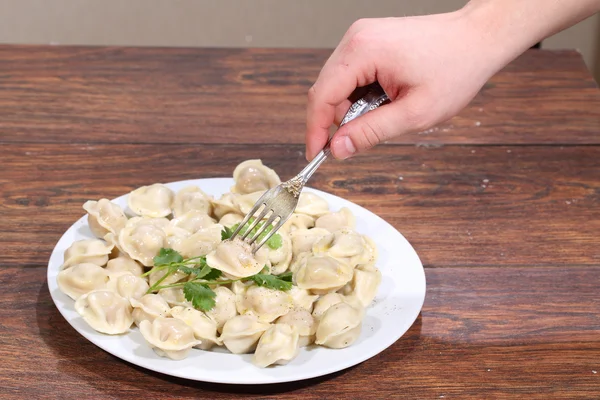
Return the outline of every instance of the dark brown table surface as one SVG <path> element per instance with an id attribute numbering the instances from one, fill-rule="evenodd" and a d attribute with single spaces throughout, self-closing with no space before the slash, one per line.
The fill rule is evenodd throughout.
<path id="1" fill-rule="evenodd" d="M 113 198 L 144 184 L 229 175 L 243 159 L 260 158 L 287 179 L 305 165 L 303 143 L 306 93 L 330 51 L 321 50 L 257 49 L 202 49 L 0 46 L 0 350 L 0 398 L 123 399 L 176 398 L 386 399 L 600 398 L 600 93 L 577 51 L 529 51 L 494 77 L 460 116 L 428 131 L 402 137 L 346 162 L 327 161 L 313 177 L 310 185 L 367 207 L 394 225 L 412 243 L 425 265 L 428 292 L 421 314 L 410 330 L 390 348 L 360 365 L 332 375 L 297 383 L 247 387 L 220 385 L 176 379 L 133 366 L 100 350 L 73 330 L 55 308 L 48 291 L 46 277 L 48 257 L 61 234 L 84 213 L 80 205 L 87 199 Z"/>

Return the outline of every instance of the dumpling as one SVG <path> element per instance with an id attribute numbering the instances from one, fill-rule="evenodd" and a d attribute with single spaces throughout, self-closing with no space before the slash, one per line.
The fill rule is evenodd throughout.
<path id="1" fill-rule="evenodd" d="M 193 234 L 194 233 L 201 229 L 207 228 L 213 225 L 215 225 L 215 221 L 209 215 L 202 211 L 192 209 L 181 215 L 175 218 L 170 221 L 169 226 L 185 229 L 187 231 Z"/>
<path id="2" fill-rule="evenodd" d="M 83 208 L 88 214 L 88 224 L 92 232 L 96 237 L 101 238 L 110 232 L 117 234 L 125 225 L 127 221 L 127 218 L 120 206 L 104 198 L 97 201 L 88 201 L 84 203 Z"/>
<path id="3" fill-rule="evenodd" d="M 109 279 L 109 275 L 105 269 L 95 264 L 89 263 L 81 263 L 60 271 L 57 276 L 57 283 L 60 290 L 71 298 L 76 300 L 83 295 L 94 290 L 105 289 Z"/>
<path id="4" fill-rule="evenodd" d="M 240 314 L 249 314 L 254 315 L 262 322 L 271 322 L 280 316 L 289 312 L 293 307 L 293 299 L 287 292 L 254 285 L 249 287 L 237 297 L 236 305 L 237 309 Z"/>
<path id="5" fill-rule="evenodd" d="M 338 290 L 351 280 L 353 276 L 353 267 L 337 259 L 327 255 L 309 255 L 299 260 L 301 261 L 294 275 L 294 280 L 299 288 L 311 290 L 314 294 L 323 294 L 332 291 Z"/>
<path id="6" fill-rule="evenodd" d="M 103 267 L 107 262 L 114 245 L 107 245 L 103 240 L 97 239 L 86 239 L 84 240 L 75 241 L 64 253 L 64 262 L 61 267 L 61 269 L 65 269 L 77 264 L 86 263 L 92 263 Z"/>
<path id="7" fill-rule="evenodd" d="M 217 324 L 202 312 L 191 307 L 182 307 L 178 306 L 171 309 L 170 313 L 173 318 L 180 319 L 193 329 L 195 339 L 201 340 L 201 344 L 197 347 L 203 350 L 208 350 L 215 345 L 220 345 L 222 344 L 221 340 L 217 337 Z"/>
<path id="8" fill-rule="evenodd" d="M 292 249 L 293 259 L 297 259 L 298 255 L 304 252 L 309 252 L 312 250 L 314 243 L 331 233 L 325 229 L 321 228 L 314 228 L 312 229 L 298 229 L 292 232 L 290 235 L 292 245 Z"/>
<path id="9" fill-rule="evenodd" d="M 299 308 L 290 311 L 278 319 L 276 324 L 286 324 L 292 326 L 298 331 L 299 337 L 299 347 L 303 347 L 314 343 L 317 324 L 314 318 L 308 310 Z"/>
<path id="10" fill-rule="evenodd" d="M 331 233 L 317 241 L 313 246 L 312 250 L 314 254 L 324 255 L 325 254 L 349 264 L 353 268 L 359 264 L 369 261 L 371 254 L 362 235 L 354 231 L 344 228 L 344 229 Z"/>
<path id="11" fill-rule="evenodd" d="M 108 232 L 103 238 L 109 246 L 112 246 L 112 249 L 109 255 L 109 259 L 117 258 L 123 256 L 130 258 L 129 257 L 126 252 L 122 250 L 118 241 L 118 235 L 115 234 L 111 232 Z"/>
<path id="12" fill-rule="evenodd" d="M 343 207 L 337 212 L 330 212 L 318 218 L 315 222 L 315 227 L 327 229 L 330 232 L 334 232 L 344 228 L 355 229 L 356 221 L 355 217 L 352 213 L 347 207 Z"/>
<path id="13" fill-rule="evenodd" d="M 236 213 L 228 213 L 221 217 L 219 221 L 219 224 L 227 227 L 233 227 L 233 226 L 242 222 L 244 218 L 244 215 Z"/>
<path id="14" fill-rule="evenodd" d="M 275 249 L 268 248 L 268 245 L 263 246 L 268 249 L 268 254 L 269 260 L 271 267 L 271 274 L 279 275 L 285 272 L 289 267 L 290 263 L 292 259 L 292 244 L 291 240 L 289 236 L 286 232 L 280 231 L 277 233 L 280 235 L 282 244 L 279 248 Z"/>
<path id="15" fill-rule="evenodd" d="M 107 288 L 114 291 L 124 298 L 129 299 L 133 298 L 138 299 L 145 295 L 149 288 L 149 286 L 146 280 L 138 276 L 133 275 L 131 272 L 117 272 L 109 275 L 109 280 L 107 284 Z"/>
<path id="16" fill-rule="evenodd" d="M 329 207 L 328 203 L 324 199 L 317 195 L 311 192 L 304 191 L 300 194 L 298 203 L 294 213 L 305 214 L 316 218 L 326 214 L 329 212 Z"/>
<path id="17" fill-rule="evenodd" d="M 147 186 L 143 186 L 131 192 L 128 196 L 128 206 L 136 215 L 151 217 L 155 218 L 168 216 L 172 212 L 171 207 L 173 203 L 174 197 L 173 191 L 164 185 L 158 183 Z"/>
<path id="18" fill-rule="evenodd" d="M 229 193 L 225 193 L 217 200 L 211 200 L 212 209 L 212 213 L 217 220 L 219 220 L 225 215 L 231 213 L 241 213 L 238 207 L 234 204 L 233 200 L 240 195 L 239 194 Z"/>
<path id="19" fill-rule="evenodd" d="M 313 303 L 320 297 L 317 295 L 312 295 L 309 291 L 305 289 L 301 289 L 296 286 L 292 286 L 292 288 L 288 292 L 291 297 L 292 297 L 293 301 L 295 307 L 305 309 L 312 313 Z"/>
<path id="20" fill-rule="evenodd" d="M 259 321 L 257 317 L 253 315 L 238 315 L 228 320 L 224 325 L 220 338 L 229 351 L 235 354 L 251 353 L 256 347 L 258 341 L 262 334 L 269 328 L 271 324 Z"/>
<path id="21" fill-rule="evenodd" d="M 120 246 L 131 258 L 140 262 L 145 266 L 152 266 L 154 257 L 158 254 L 161 248 L 166 247 L 167 242 L 165 233 L 163 229 L 155 224 L 154 221 L 149 221 L 142 219 L 137 219 L 132 222 L 132 218 L 119 233 L 119 242 Z"/>
<path id="22" fill-rule="evenodd" d="M 315 343 L 326 347 L 338 349 L 347 347 L 354 343 L 360 334 L 362 326 L 362 313 L 347 303 L 338 303 L 328 309 L 321 318 L 317 328 Z"/>
<path id="23" fill-rule="evenodd" d="M 357 302 L 361 307 L 365 308 L 369 306 L 375 297 L 382 278 L 379 270 L 375 269 L 371 271 L 366 271 L 355 269 L 354 272 L 354 276 L 351 282 L 343 288 L 348 288 L 344 293 L 349 300 L 350 303 Z"/>
<path id="24" fill-rule="evenodd" d="M 216 322 L 218 332 L 219 331 L 220 333 L 225 322 L 237 315 L 236 302 L 236 295 L 229 289 L 223 286 L 218 286 L 212 290 L 216 293 L 215 300 L 215 306 L 210 310 L 206 312 L 206 315 Z"/>
<path id="25" fill-rule="evenodd" d="M 363 239 L 365 243 L 365 254 L 363 262 L 359 263 L 356 268 L 367 271 L 372 271 L 376 270 L 375 264 L 376 264 L 378 257 L 378 250 L 377 246 L 373 240 L 366 235 L 362 235 Z"/>
<path id="26" fill-rule="evenodd" d="M 162 286 L 168 285 L 179 282 L 188 277 L 188 275 L 178 270 L 167 276 L 164 280 L 160 282 L 161 287 Z M 168 272 L 166 268 L 164 269 L 158 269 L 152 270 L 148 276 L 150 286 L 153 286 Z"/>
<path id="27" fill-rule="evenodd" d="M 259 191 L 265 191 L 278 185 L 281 183 L 280 179 L 276 172 L 272 169 L 263 165 L 262 161 L 258 159 L 247 160 L 239 164 L 235 169 L 233 173 L 233 177 L 235 182 L 232 192 L 243 194 L 253 193 Z"/>
<path id="28" fill-rule="evenodd" d="M 252 360 L 253 364 L 259 367 L 264 368 L 270 365 L 275 364 L 284 365 L 297 356 L 299 348 L 299 334 L 296 328 L 287 324 L 274 324 L 263 334 L 259 341 Z"/>
<path id="29" fill-rule="evenodd" d="M 176 243 L 172 241 L 170 243 L 173 249 L 177 251 L 185 258 L 191 258 L 200 256 L 204 256 L 216 249 L 218 244 L 222 241 L 221 233 L 224 227 L 218 224 L 214 224 L 211 226 L 200 229 L 196 232 L 186 237 L 180 238 Z"/>
<path id="30" fill-rule="evenodd" d="M 128 332 L 133 322 L 132 312 L 132 308 L 128 300 L 122 297 L 115 292 L 110 290 L 96 290 L 85 294 L 78 298 L 75 303 L 75 309 L 92 328 L 99 332 L 112 335 L 120 334 Z"/>
<path id="31" fill-rule="evenodd" d="M 241 214 L 244 215 L 248 214 L 252 209 L 261 196 L 264 194 L 264 191 L 258 191 L 247 194 L 240 195 L 233 198 L 232 201 L 236 208 L 240 210 Z M 253 215 L 257 215 L 256 213 Z"/>
<path id="32" fill-rule="evenodd" d="M 199 211 L 205 214 L 209 214 L 212 212 L 211 197 L 205 193 L 197 186 L 188 186 L 178 191 L 173 200 L 173 213 L 176 218 L 180 217 L 192 210 Z"/>
<path id="33" fill-rule="evenodd" d="M 289 233 L 291 233 L 297 230 L 309 229 L 315 227 L 315 219 L 309 215 L 303 214 L 293 213 L 288 219 L 282 226 L 279 230 Z"/>
<path id="34" fill-rule="evenodd" d="M 320 320 L 323 314 L 330 308 L 334 305 L 340 303 L 346 302 L 344 296 L 335 292 L 326 294 L 318 299 L 314 305 L 312 313 L 313 317 L 317 320 Z"/>
<path id="35" fill-rule="evenodd" d="M 164 298 L 171 307 L 180 306 L 188 307 L 192 304 L 186 300 L 184 292 L 182 287 L 173 287 L 171 288 L 167 288 L 159 290 L 158 293 L 160 296 Z"/>
<path id="36" fill-rule="evenodd" d="M 256 254 L 252 254 L 252 247 L 237 237 L 233 240 L 227 240 L 220 243 L 216 246 L 216 249 L 209 253 L 206 258 L 208 265 L 222 271 L 226 277 L 233 279 L 248 277 L 259 273 L 267 264 L 268 251 L 264 246 L 259 249 Z"/>
<path id="37" fill-rule="evenodd" d="M 110 273 L 125 272 L 130 272 L 136 276 L 141 276 L 144 271 L 143 266 L 134 260 L 124 254 L 119 257 L 109 260 L 107 264 L 105 269 Z"/>
<path id="38" fill-rule="evenodd" d="M 181 360 L 187 357 L 192 347 L 200 345 L 202 341 L 195 339 L 193 329 L 180 319 L 172 318 L 157 317 L 151 322 L 147 320 L 141 321 L 139 327 L 141 333 L 145 339 L 159 356 L 166 357 L 176 360 Z"/>
<path id="39" fill-rule="evenodd" d="M 130 298 L 130 303 L 133 307 L 132 316 L 136 325 L 139 326 L 140 322 L 144 320 L 147 320 L 151 322 L 158 317 L 165 317 L 169 315 L 170 309 L 169 305 L 162 297 L 157 294 L 146 294 L 138 300 L 134 298 Z"/>

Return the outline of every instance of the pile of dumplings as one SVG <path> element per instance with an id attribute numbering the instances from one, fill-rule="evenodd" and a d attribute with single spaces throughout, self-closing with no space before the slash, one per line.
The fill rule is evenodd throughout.
<path id="1" fill-rule="evenodd" d="M 87 201 L 84 205 L 89 227 L 96 238 L 76 241 L 66 250 L 57 281 L 59 289 L 75 301 L 75 309 L 92 328 L 101 333 L 111 335 L 128 334 L 134 325 L 157 354 L 177 360 L 187 357 L 193 349 L 209 350 L 218 345 L 235 354 L 253 353 L 253 363 L 259 367 L 289 363 L 303 346 L 318 345 L 336 349 L 350 346 L 359 337 L 365 312 L 375 297 L 381 280 L 381 272 L 376 268 L 377 248 L 371 239 L 355 231 L 355 217 L 347 207 L 333 212 L 324 199 L 310 192 L 302 192 L 296 211 L 279 231 L 282 245 L 275 250 L 265 245 L 254 255 L 239 242 L 221 239 L 221 231 L 240 222 L 263 192 L 281 183 L 278 175 L 259 160 L 247 160 L 237 166 L 233 174 L 235 185 L 217 200 L 194 185 L 175 192 L 159 183 L 134 189 L 128 196 L 128 206 L 125 210 L 109 200 Z M 161 289 L 156 293 L 147 293 L 150 287 L 165 275 L 164 270 L 156 270 L 146 276 L 161 248 L 173 248 L 185 258 L 205 256 L 209 265 L 224 272 L 220 279 L 238 279 L 258 273 L 266 266 L 271 274 L 278 275 L 288 271 L 293 272 L 292 290 L 280 291 L 241 281 L 214 287 L 216 305 L 207 312 L 197 310 L 186 299 L 181 287 Z M 168 276 L 160 285 L 187 281 L 191 277 L 179 271 Z"/>

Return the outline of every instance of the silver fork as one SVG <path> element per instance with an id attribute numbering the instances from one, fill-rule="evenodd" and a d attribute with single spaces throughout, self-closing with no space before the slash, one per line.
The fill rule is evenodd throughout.
<path id="1" fill-rule="evenodd" d="M 230 239 L 234 239 L 262 207 L 262 210 L 240 237 L 252 246 L 258 238 L 271 226 L 272 228 L 253 249 L 253 254 L 259 249 L 276 233 L 292 214 L 298 203 L 300 193 L 311 176 L 330 154 L 330 139 L 319 154 L 296 176 L 265 192 L 258 200 L 250 211 L 234 231 Z M 364 95 L 352 104 L 342 121 L 340 127 L 352 120 L 390 101 L 378 82 L 367 87 Z M 254 234 L 250 236 L 251 232 L 269 214 L 268 218 Z M 271 225 L 277 220 L 276 225 Z"/>

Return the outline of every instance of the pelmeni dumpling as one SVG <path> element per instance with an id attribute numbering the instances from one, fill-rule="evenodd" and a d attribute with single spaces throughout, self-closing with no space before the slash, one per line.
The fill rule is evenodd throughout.
<path id="1" fill-rule="evenodd" d="M 187 231 L 193 234 L 194 233 L 201 229 L 207 228 L 215 224 L 215 221 L 207 214 L 202 211 L 192 209 L 181 215 L 175 218 L 170 221 L 169 226 L 185 229 Z"/>
<path id="2" fill-rule="evenodd" d="M 232 199 L 233 203 L 240 211 L 244 215 L 250 212 L 256 203 L 259 199 L 264 193 L 264 191 L 252 192 L 254 193 L 245 194 L 237 196 Z"/>
<path id="3" fill-rule="evenodd" d="M 251 246 L 238 238 L 237 239 L 224 241 L 218 244 L 214 250 L 208 254 L 206 258 L 208 265 L 222 271 L 226 277 L 233 279 L 242 278 L 257 274 L 267 265 L 268 259 L 268 252 L 264 245 L 253 256 Z"/>
<path id="4" fill-rule="evenodd" d="M 89 263 L 81 263 L 60 271 L 57 276 L 57 283 L 60 290 L 74 300 L 85 294 L 94 290 L 105 289 L 109 279 L 109 275 L 105 269 L 95 264 Z"/>
<path id="5" fill-rule="evenodd" d="M 248 314 L 255 315 L 262 322 L 271 322 L 280 316 L 285 314 L 293 308 L 293 298 L 286 292 L 254 285 L 249 287 L 237 297 L 236 305 L 237 309 L 240 314 Z"/>
<path id="6" fill-rule="evenodd" d="M 215 321 L 218 331 L 221 332 L 223 325 L 229 320 L 237 315 L 236 302 L 236 295 L 229 289 L 223 286 L 218 286 L 212 290 L 216 293 L 215 300 L 215 306 L 205 314 Z"/>
<path id="7" fill-rule="evenodd" d="M 132 312 L 132 308 L 128 300 L 122 297 L 115 292 L 110 290 L 96 290 L 85 294 L 79 297 L 75 303 L 75 309 L 92 328 L 99 332 L 112 335 L 120 334 L 128 332 L 133 322 Z"/>
<path id="8" fill-rule="evenodd" d="M 105 236 L 109 232 L 116 234 L 124 227 L 127 221 L 127 218 L 120 206 L 104 198 L 97 201 L 88 201 L 84 203 L 83 208 L 88 214 L 88 224 L 92 232 L 96 237 L 101 238 Z"/>
<path id="9" fill-rule="evenodd" d="M 300 194 L 297 206 L 294 212 L 300 214 L 305 214 L 316 218 L 326 214 L 329 212 L 329 206 L 326 200 L 315 194 L 307 191 L 304 191 Z"/>
<path id="10" fill-rule="evenodd" d="M 259 191 L 265 191 L 278 185 L 281 183 L 280 178 L 274 170 L 263 165 L 262 161 L 258 159 L 247 160 L 239 164 L 235 169 L 233 173 L 233 177 L 235 182 L 232 192 L 243 194 L 253 193 Z"/>
<path id="11" fill-rule="evenodd" d="M 201 344 L 201 340 L 197 340 L 194 336 L 193 329 L 180 319 L 172 318 L 157 317 L 151 322 L 147 320 L 141 321 L 139 325 L 140 332 L 149 344 L 159 356 L 166 357 L 176 360 L 180 360 L 186 358 L 192 348 Z"/>
<path id="12" fill-rule="evenodd" d="M 325 295 L 321 297 L 315 302 L 314 307 L 312 313 L 313 316 L 317 321 L 321 319 L 322 315 L 330 308 L 334 305 L 340 303 L 346 302 L 345 297 L 339 293 L 333 292 Z"/>
<path id="13" fill-rule="evenodd" d="M 171 309 L 170 313 L 172 317 L 183 321 L 192 328 L 195 338 L 201 340 L 201 344 L 197 347 L 203 350 L 208 350 L 215 345 L 220 345 L 222 344 L 221 340 L 217 337 L 217 325 L 215 321 L 211 319 L 202 312 L 192 307 L 185 307 L 177 306 Z"/>
<path id="14" fill-rule="evenodd" d="M 190 211 L 193 210 L 199 211 L 205 214 L 209 214 L 212 212 L 211 197 L 205 193 L 197 186 L 188 186 L 178 191 L 173 200 L 173 213 L 176 218 L 178 218 Z"/>
<path id="15" fill-rule="evenodd" d="M 119 233 L 119 240 L 120 246 L 126 253 L 129 257 L 140 262 L 145 266 L 152 266 L 154 257 L 159 253 L 160 249 L 167 246 L 166 234 L 163 229 L 156 225 L 155 221 L 142 219 L 137 219 L 132 222 L 132 218 Z"/>
<path id="16" fill-rule="evenodd" d="M 360 334 L 362 325 L 362 315 L 361 311 L 346 303 L 339 303 L 332 306 L 324 313 L 319 322 L 316 333 L 316 338 L 315 343 L 327 347 L 337 349 L 347 347 L 354 343 Z"/>
<path id="17" fill-rule="evenodd" d="M 110 275 L 106 288 L 112 290 L 119 294 L 122 297 L 128 299 L 134 298 L 135 299 L 140 299 L 146 293 L 149 288 L 149 286 L 146 280 L 127 271 L 117 272 Z"/>
<path id="18" fill-rule="evenodd" d="M 158 293 L 160 296 L 164 298 L 171 307 L 180 306 L 186 307 L 191 306 L 191 303 L 186 300 L 184 292 L 182 287 L 174 287 L 170 288 L 167 288 L 159 290 Z"/>
<path id="19" fill-rule="evenodd" d="M 355 229 L 356 221 L 354 214 L 346 207 L 342 207 L 338 212 L 330 212 L 318 218 L 315 222 L 315 227 L 322 228 L 326 229 L 331 232 L 335 232 L 343 228 Z"/>
<path id="20" fill-rule="evenodd" d="M 228 227 L 232 227 L 237 224 L 242 222 L 243 218 L 244 220 L 244 215 L 236 213 L 228 213 L 221 217 L 218 223 L 223 226 Z"/>
<path id="21" fill-rule="evenodd" d="M 312 250 L 314 254 L 325 254 L 349 264 L 353 268 L 359 264 L 367 262 L 371 255 L 364 239 L 362 235 L 349 229 L 344 228 L 328 235 L 322 238 L 314 244 Z"/>
<path id="22" fill-rule="evenodd" d="M 167 276 L 164 280 L 161 281 L 160 285 L 163 286 L 168 285 L 179 282 L 188 277 L 188 275 L 178 270 Z M 152 270 L 148 276 L 150 286 L 155 285 L 159 280 L 163 278 L 167 272 L 167 268 L 163 269 L 156 269 Z"/>
<path id="23" fill-rule="evenodd" d="M 351 282 L 343 288 L 346 296 L 351 304 L 357 302 L 361 307 L 365 308 L 369 306 L 375 297 L 382 278 L 380 271 L 376 269 L 370 271 L 366 271 L 355 269 L 354 272 L 354 276 Z"/>
<path id="24" fill-rule="evenodd" d="M 284 232 L 291 233 L 297 230 L 308 229 L 315 227 L 315 218 L 305 214 L 301 214 L 293 213 L 283 225 L 279 230 Z"/>
<path id="25" fill-rule="evenodd" d="M 75 241 L 64 253 L 64 263 L 62 264 L 61 269 L 66 269 L 76 264 L 87 263 L 92 263 L 103 267 L 107 262 L 114 246 L 110 245 L 99 239 L 85 239 L 83 240 Z"/>
<path id="26" fill-rule="evenodd" d="M 337 259 L 327 255 L 308 255 L 299 259 L 299 264 L 294 274 L 294 280 L 299 288 L 311 290 L 314 294 L 323 294 L 332 291 L 338 290 L 351 280 L 353 276 L 353 267 Z"/>
<path id="27" fill-rule="evenodd" d="M 317 327 L 317 324 L 314 318 L 308 310 L 299 308 L 290 311 L 277 320 L 277 324 L 287 324 L 297 329 L 299 336 L 299 347 L 303 347 L 313 343 L 315 339 L 315 335 Z"/>
<path id="28" fill-rule="evenodd" d="M 123 256 L 130 258 L 129 257 L 125 251 L 121 248 L 119 243 L 118 240 L 118 235 L 115 234 L 111 232 L 109 232 L 103 237 L 107 244 L 112 247 L 111 253 L 109 255 L 109 259 L 112 259 L 117 258 Z"/>
<path id="29" fill-rule="evenodd" d="M 148 186 L 143 186 L 131 192 L 128 196 L 128 207 L 137 215 L 155 218 L 168 216 L 172 212 L 171 209 L 174 198 L 174 192 L 166 186 L 159 183 L 156 183 Z"/>
<path id="30" fill-rule="evenodd" d="M 290 237 L 292 245 L 292 249 L 293 259 L 297 258 L 299 254 L 306 252 L 310 252 L 312 250 L 314 243 L 331 233 L 325 229 L 321 228 L 313 228 L 311 229 L 298 229 L 290 233 Z"/>
<path id="31" fill-rule="evenodd" d="M 221 242 L 222 238 L 221 233 L 224 227 L 218 224 L 214 224 L 211 226 L 200 229 L 194 233 L 186 237 L 180 238 L 177 243 L 171 242 L 172 248 L 180 253 L 185 258 L 191 258 L 206 255 L 217 248 L 217 245 Z"/>
<path id="32" fill-rule="evenodd" d="M 109 273 L 127 272 L 131 272 L 134 276 L 140 276 L 144 273 L 143 266 L 134 260 L 124 254 L 119 257 L 109 260 L 105 268 Z"/>
<path id="33" fill-rule="evenodd" d="M 170 307 L 166 301 L 159 294 L 146 294 L 138 300 L 134 298 L 130 298 L 130 302 L 133 308 L 132 316 L 136 325 L 139 326 L 140 322 L 144 320 L 147 320 L 151 322 L 158 317 L 165 317 L 169 315 Z"/>
<path id="34" fill-rule="evenodd" d="M 362 235 L 365 245 L 365 254 L 361 263 L 358 264 L 356 268 L 367 271 L 372 271 L 376 270 L 375 264 L 376 264 L 378 257 L 378 250 L 377 246 L 373 240 L 366 235 Z"/>
<path id="35" fill-rule="evenodd" d="M 281 246 L 276 249 L 272 249 L 267 246 L 269 245 L 263 246 L 268 249 L 268 255 L 271 267 L 271 274 L 278 275 L 284 273 L 289 267 L 290 263 L 292 259 L 292 244 L 291 240 L 289 236 L 286 232 L 280 231 L 278 233 L 281 238 Z"/>
<path id="36" fill-rule="evenodd" d="M 217 200 L 211 200 L 211 203 L 213 211 L 213 215 L 219 220 L 225 215 L 231 213 L 237 213 L 241 214 L 239 208 L 235 205 L 233 201 L 240 194 L 230 193 L 225 193 Z"/>
<path id="37" fill-rule="evenodd" d="M 312 295 L 309 291 L 305 289 L 301 289 L 296 286 L 292 286 L 292 287 L 288 292 L 291 297 L 292 297 L 293 301 L 295 307 L 305 309 L 312 312 L 314 302 L 320 297 L 317 295 Z"/>
<path id="38" fill-rule="evenodd" d="M 297 356 L 299 348 L 299 334 L 296 328 L 287 324 L 274 324 L 261 336 L 252 360 L 253 364 L 259 367 L 264 368 L 270 365 L 275 364 L 284 365 Z"/>
<path id="39" fill-rule="evenodd" d="M 257 317 L 253 315 L 237 315 L 229 320 L 224 324 L 220 338 L 229 351 L 235 354 L 240 354 L 252 352 L 256 347 L 257 342 L 263 333 L 269 328 L 271 324 L 259 321 Z"/>

